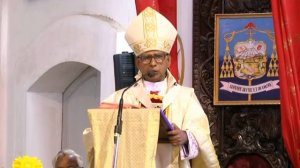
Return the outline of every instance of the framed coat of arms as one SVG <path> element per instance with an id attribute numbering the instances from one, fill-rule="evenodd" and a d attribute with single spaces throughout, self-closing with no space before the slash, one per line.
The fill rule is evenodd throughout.
<path id="1" fill-rule="evenodd" d="M 280 104 L 278 58 L 276 49 L 275 36 L 272 15 L 268 13 L 250 14 L 216 14 L 215 19 L 215 40 L 214 63 L 214 105 L 246 105 L 269 104 Z"/>

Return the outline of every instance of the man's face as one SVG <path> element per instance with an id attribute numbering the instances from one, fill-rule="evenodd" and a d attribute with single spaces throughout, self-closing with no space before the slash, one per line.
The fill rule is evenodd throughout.
<path id="1" fill-rule="evenodd" d="M 169 67 L 171 62 L 171 58 L 170 57 L 167 53 L 160 51 L 152 50 L 154 51 L 148 51 L 140 55 L 136 58 L 136 65 L 143 75 L 144 80 L 152 82 L 157 82 L 161 81 L 165 79 L 167 70 Z"/>

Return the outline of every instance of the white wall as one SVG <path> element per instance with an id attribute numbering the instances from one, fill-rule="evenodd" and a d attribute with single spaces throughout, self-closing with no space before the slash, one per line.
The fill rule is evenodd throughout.
<path id="1" fill-rule="evenodd" d="M 82 134 L 84 129 L 91 127 L 88 120 L 87 109 L 93 108 L 97 108 L 99 105 L 100 89 L 99 84 L 100 72 L 91 67 L 89 67 L 76 78 L 72 84 L 68 86 L 65 90 L 63 94 L 63 119 L 62 142 L 62 149 L 70 148 L 74 150 L 81 156 L 85 166 L 83 167 L 87 167 L 86 150 L 83 142 L 83 138 Z"/>
<path id="2" fill-rule="evenodd" d="M 113 64 L 112 57 L 116 50 L 116 34 L 120 31 L 124 31 L 128 24 L 136 14 L 135 11 L 134 1 L 122 0 L 90 0 L 88 1 L 78 0 L 1 0 L 1 26 L 0 87 L 0 97 L 1 103 L 0 110 L 0 133 L 2 138 L 0 140 L 0 167 L 10 167 L 14 158 L 28 153 L 27 148 L 28 142 L 30 138 L 26 133 L 27 130 L 35 129 L 33 125 L 28 124 L 27 120 L 32 117 L 27 115 L 28 110 L 32 113 L 37 112 L 29 106 L 27 91 L 35 82 L 40 77 L 51 68 L 61 63 L 73 61 L 85 64 L 93 67 L 101 72 L 101 99 L 104 98 L 114 90 Z M 191 86 L 191 63 L 192 41 L 191 8 L 192 0 L 178 1 L 178 29 L 184 42 L 186 59 L 185 81 L 185 85 Z M 33 95 L 29 95 L 34 99 Z"/>
<path id="3" fill-rule="evenodd" d="M 102 77 L 106 82 L 101 85 L 102 95 L 106 96 L 114 90 L 114 86 L 110 83 L 114 83 L 112 63 L 112 56 L 115 52 L 116 43 L 115 42 L 116 33 L 127 27 L 128 21 L 135 15 L 134 8 L 134 4 L 119 0 L 103 1 L 92 1 L 68 0 L 64 1 L 58 0 L 45 1 L 33 0 L 24 1 L 8 0 L 8 15 L 7 50 L 6 59 L 2 63 L 3 58 L 1 54 L 1 64 L 5 64 L 7 75 L 7 79 L 1 77 L 4 84 L 7 83 L 7 88 L 3 91 L 8 94 L 4 98 L 6 102 L 7 110 L 1 113 L 1 117 L 4 116 L 6 123 L 2 128 L 6 136 L 0 142 L 1 146 L 7 146 L 7 151 L 1 151 L 0 165 L 6 167 L 11 164 L 13 159 L 22 155 L 27 154 L 26 148 L 27 140 L 26 130 L 34 128 L 26 127 L 26 95 L 27 91 L 34 82 L 48 70 L 58 64 L 69 61 L 80 62 L 94 67 L 103 73 Z M 2 52 L 6 48 L 1 48 Z"/>
<path id="4" fill-rule="evenodd" d="M 6 64 L 7 60 L 7 28 L 8 30 L 7 23 L 8 25 L 7 16 L 8 18 L 7 13 L 8 13 L 7 8 L 7 0 L 1 0 L 0 3 L 1 8 L 0 9 L 0 103 L 1 101 L 0 110 L 0 135 L 2 135 L 0 141 L 0 167 L 3 168 L 4 165 L 6 165 L 6 160 L 5 162 L 7 147 L 7 129 L 8 131 L 7 124 L 7 95 L 8 95 L 7 90 L 7 82 L 8 84 L 7 76 L 8 76 L 7 72 L 7 68 Z"/>
<path id="5" fill-rule="evenodd" d="M 52 159 L 60 149 L 61 144 L 62 124 L 62 112 L 61 114 L 62 106 L 62 93 L 40 93 L 28 92 L 27 95 L 27 101 L 26 128 L 26 154 L 30 156 L 35 156 L 39 158 L 42 162 L 45 167 L 51 167 L 52 163 Z"/>
<path id="6" fill-rule="evenodd" d="M 193 0 L 177 0 L 177 13 L 178 11 L 177 20 L 177 28 L 180 35 L 182 39 L 182 41 L 184 48 L 185 59 L 184 78 L 183 85 L 187 86 L 192 87 L 192 45 L 193 47 L 192 40 L 192 32 L 193 26 L 192 28 L 193 16 Z M 179 67 L 181 68 L 181 61 L 179 58 Z"/>

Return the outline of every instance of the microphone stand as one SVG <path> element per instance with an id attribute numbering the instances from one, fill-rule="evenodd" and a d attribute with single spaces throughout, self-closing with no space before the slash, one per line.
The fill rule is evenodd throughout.
<path id="1" fill-rule="evenodd" d="M 117 122 L 114 129 L 114 147 L 113 168 L 117 168 L 118 153 L 119 151 L 120 138 L 122 131 L 122 118 L 123 102 L 123 96 L 126 91 L 134 85 L 140 80 L 142 79 L 142 77 L 137 80 L 131 85 L 125 89 L 124 90 L 121 95 L 121 97 L 119 103 L 118 113 L 117 118 Z"/>

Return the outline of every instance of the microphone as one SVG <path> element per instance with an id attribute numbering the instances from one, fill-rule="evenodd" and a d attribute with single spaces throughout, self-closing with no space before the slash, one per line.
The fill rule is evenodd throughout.
<path id="1" fill-rule="evenodd" d="M 147 74 L 147 76 L 151 78 L 155 76 L 156 72 L 154 70 L 150 70 Z"/>
<path id="2" fill-rule="evenodd" d="M 131 85 L 129 87 L 125 88 L 121 95 L 120 101 L 119 102 L 119 106 L 117 118 L 117 122 L 114 129 L 114 149 L 113 164 L 113 168 L 117 168 L 118 151 L 120 142 L 120 137 L 122 130 L 122 118 L 123 102 L 123 97 L 125 92 L 134 85 L 140 80 L 142 79 L 142 77 L 137 80 Z"/>
<path id="3" fill-rule="evenodd" d="M 114 129 L 114 133 L 117 134 L 115 133 L 121 134 L 122 130 L 122 118 L 123 102 L 123 97 L 125 92 L 139 81 L 143 78 L 141 77 L 132 84 L 125 89 L 124 90 L 121 95 L 121 98 L 120 98 L 118 110 L 117 123 Z"/>

